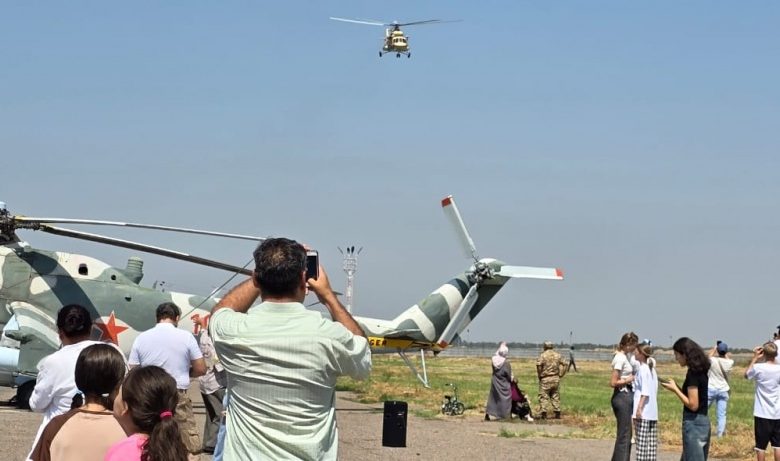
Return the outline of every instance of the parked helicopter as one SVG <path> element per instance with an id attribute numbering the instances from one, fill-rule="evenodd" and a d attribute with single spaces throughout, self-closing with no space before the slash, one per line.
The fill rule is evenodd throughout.
<path id="1" fill-rule="evenodd" d="M 396 57 L 400 58 L 401 54 L 405 54 L 410 59 L 411 53 L 408 38 L 400 28 L 404 26 L 434 24 L 438 24 L 452 22 L 459 22 L 458 20 L 452 21 L 447 21 L 435 19 L 402 23 L 395 21 L 391 23 L 384 23 L 380 21 L 341 18 L 337 17 L 330 17 L 331 20 L 360 24 L 380 26 L 386 27 L 385 35 L 382 48 L 379 52 L 379 56 L 382 57 L 384 53 L 396 53 Z"/>
<path id="2" fill-rule="evenodd" d="M 143 275 L 143 261 L 132 256 L 124 269 L 116 268 L 89 256 L 34 249 L 15 235 L 18 229 L 38 230 L 53 234 L 98 242 L 175 258 L 250 276 L 250 270 L 180 252 L 115 238 L 52 226 L 53 223 L 92 224 L 153 229 L 260 241 L 259 237 L 153 225 L 104 221 L 13 216 L 0 205 L 0 325 L 3 329 L 3 338 L 0 344 L 0 386 L 17 386 L 16 405 L 25 406 L 32 390 L 39 360 L 60 347 L 56 324 L 56 314 L 61 306 L 72 303 L 82 304 L 91 311 L 96 323 L 92 337 L 114 342 L 127 354 L 138 333 L 154 326 L 154 310 L 161 302 L 174 302 L 183 310 L 179 327 L 197 333 L 197 318 L 208 314 L 217 299 L 174 292 L 162 292 L 139 285 Z M 452 343 L 510 278 L 563 279 L 559 269 L 511 266 L 494 259 L 480 259 L 453 199 L 450 195 L 442 201 L 443 210 L 453 223 L 467 254 L 475 261 L 470 268 L 450 280 L 421 301 L 391 320 L 354 317 L 367 334 L 373 353 L 398 353 L 419 380 L 428 386 L 424 351 L 440 352 Z M 421 351 L 422 375 L 405 353 Z"/>
<path id="3" fill-rule="evenodd" d="M 52 223 L 92 224 L 154 229 L 259 241 L 259 237 L 150 225 L 104 221 L 13 216 L 0 203 L 0 326 L 3 330 L 0 346 L 0 386 L 18 386 L 16 400 L 18 406 L 25 407 L 32 390 L 39 360 L 61 347 L 56 325 L 57 310 L 64 305 L 78 303 L 89 309 L 95 322 L 92 338 L 114 342 L 127 354 L 135 337 L 141 332 L 155 325 L 154 309 L 162 302 L 175 302 L 183 312 L 179 327 L 196 333 L 198 327 L 194 320 L 201 315 L 207 315 L 217 300 L 206 297 L 174 292 L 164 292 L 139 285 L 143 275 L 143 260 L 132 256 L 123 270 L 88 256 L 32 248 L 15 234 L 17 229 L 38 230 L 53 234 L 98 242 L 161 255 L 239 273 L 252 274 L 249 270 L 183 253 L 124 240 L 51 226 Z"/>

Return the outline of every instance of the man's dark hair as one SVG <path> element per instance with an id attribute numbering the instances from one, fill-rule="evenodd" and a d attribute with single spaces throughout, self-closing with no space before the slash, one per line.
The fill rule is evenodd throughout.
<path id="1" fill-rule="evenodd" d="M 263 296 L 282 297 L 294 295 L 300 284 L 302 273 L 305 269 L 306 259 L 306 252 L 303 246 L 296 241 L 284 238 L 270 238 L 263 241 L 254 252 L 255 267 L 255 277 Z"/>
<path id="2" fill-rule="evenodd" d="M 163 319 L 169 319 L 175 321 L 181 314 L 180 310 L 176 304 L 170 302 L 166 302 L 159 305 L 156 310 L 156 317 L 157 323 Z"/>
<path id="3" fill-rule="evenodd" d="M 67 338 L 74 338 L 89 335 L 92 329 L 92 319 L 88 310 L 83 306 L 76 304 L 71 304 L 63 307 L 59 310 L 57 318 L 57 327 Z"/>

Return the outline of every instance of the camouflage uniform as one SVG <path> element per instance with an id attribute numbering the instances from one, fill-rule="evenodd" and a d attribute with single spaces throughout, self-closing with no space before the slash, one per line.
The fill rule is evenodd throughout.
<path id="1" fill-rule="evenodd" d="M 560 404 L 559 385 L 561 376 L 566 372 L 566 363 L 558 352 L 554 351 L 551 343 L 546 342 L 544 350 L 537 360 L 537 371 L 539 379 L 539 401 L 541 416 L 544 418 L 549 412 L 550 403 L 556 417 L 560 417 Z"/>

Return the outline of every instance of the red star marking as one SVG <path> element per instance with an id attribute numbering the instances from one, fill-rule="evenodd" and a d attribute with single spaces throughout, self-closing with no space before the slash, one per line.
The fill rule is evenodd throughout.
<path id="1" fill-rule="evenodd" d="M 117 325 L 114 311 L 112 311 L 107 322 L 102 319 L 102 317 L 96 322 L 95 326 L 101 330 L 101 335 L 100 340 L 109 340 L 116 345 L 119 346 L 118 334 L 129 328 Z"/>

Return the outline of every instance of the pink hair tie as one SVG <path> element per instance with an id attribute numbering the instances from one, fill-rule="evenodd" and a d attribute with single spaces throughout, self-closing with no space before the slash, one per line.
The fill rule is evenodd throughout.
<path id="1" fill-rule="evenodd" d="M 160 413 L 160 415 L 161 420 L 163 419 L 170 418 L 174 415 L 173 414 L 171 411 L 167 410 Z"/>

